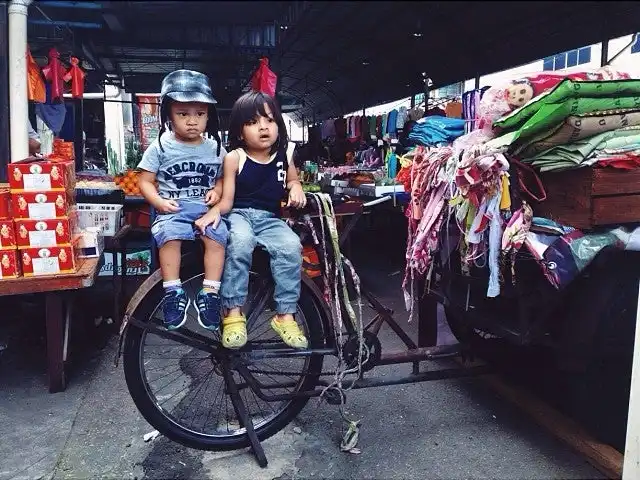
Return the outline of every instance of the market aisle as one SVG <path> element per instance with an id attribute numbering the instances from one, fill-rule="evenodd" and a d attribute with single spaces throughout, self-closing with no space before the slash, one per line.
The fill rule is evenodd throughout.
<path id="1" fill-rule="evenodd" d="M 1 480 L 17 478 L 202 478 L 244 480 L 310 478 L 380 478 L 512 479 L 604 478 L 586 462 L 476 380 L 471 379 L 362 390 L 348 395 L 348 405 L 354 415 L 364 419 L 360 442 L 361 456 L 339 453 L 340 425 L 337 408 L 311 400 L 296 422 L 263 444 L 271 466 L 261 471 L 247 452 L 203 452 L 185 448 L 160 437 L 150 443 L 144 443 L 142 436 L 153 429 L 138 414 L 127 392 L 122 371 L 112 366 L 116 342 L 113 338 L 96 361 L 88 363 L 81 374 L 75 377 L 67 392 L 49 396 L 40 377 L 25 380 L 16 369 L 3 370 L 0 385 L 1 392 L 0 410 L 3 420 L 0 430 Z M 401 313 L 402 306 L 397 269 L 377 263 L 375 276 L 370 268 L 360 268 L 386 303 Z M 379 374 L 406 373 L 407 365 L 381 369 Z"/>

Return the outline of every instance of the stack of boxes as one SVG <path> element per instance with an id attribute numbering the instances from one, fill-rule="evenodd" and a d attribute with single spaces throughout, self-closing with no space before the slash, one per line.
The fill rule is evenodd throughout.
<path id="1" fill-rule="evenodd" d="M 73 240 L 77 218 L 77 211 L 75 205 L 75 166 L 73 161 L 68 160 L 13 163 L 9 165 L 9 173 L 11 204 L 14 223 L 14 248 L 18 249 L 22 272 L 25 277 L 29 276 L 62 274 L 75 272 L 76 268 Z"/>
<path id="2" fill-rule="evenodd" d="M 10 192 L 9 186 L 5 184 L 0 184 L 0 279 L 8 279 L 20 276 L 20 265 L 15 235 L 14 224 L 11 213 Z"/>

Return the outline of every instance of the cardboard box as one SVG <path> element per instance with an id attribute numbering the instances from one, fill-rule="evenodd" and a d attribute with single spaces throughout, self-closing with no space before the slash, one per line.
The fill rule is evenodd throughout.
<path id="1" fill-rule="evenodd" d="M 51 191 L 11 193 L 12 203 L 12 209 L 15 219 L 26 219 L 41 220 L 68 217 L 75 200 L 63 190 Z"/>
<path id="2" fill-rule="evenodd" d="M 0 249 L 0 279 L 7 279 L 16 278 L 21 276 L 20 261 L 19 263 L 18 250 L 14 248 L 12 249 Z"/>
<path id="3" fill-rule="evenodd" d="M 62 247 L 38 248 L 24 248 L 19 250 L 21 260 L 23 276 L 28 277 L 46 275 L 52 275 L 74 273 L 76 269 L 74 250 L 72 246 L 64 246 Z"/>
<path id="4" fill-rule="evenodd" d="M 0 219 L 12 218 L 11 207 L 11 198 L 9 186 L 8 184 L 0 184 Z"/>
<path id="5" fill-rule="evenodd" d="M 73 217 L 69 218 L 65 217 L 65 218 L 40 220 L 24 219 L 15 221 L 15 231 L 16 243 L 19 248 L 26 248 L 30 247 L 35 248 L 62 246 L 71 245 L 73 233 L 75 229 L 75 221 Z"/>
<path id="6" fill-rule="evenodd" d="M 0 249 L 15 248 L 17 244 L 16 239 L 14 227 L 14 221 L 10 219 L 0 219 Z"/>
<path id="7" fill-rule="evenodd" d="M 39 161 L 35 162 L 22 162 L 9 164 L 9 179 L 11 191 L 15 193 L 27 191 L 69 190 L 75 188 L 75 176 L 74 163 L 69 161 Z"/>

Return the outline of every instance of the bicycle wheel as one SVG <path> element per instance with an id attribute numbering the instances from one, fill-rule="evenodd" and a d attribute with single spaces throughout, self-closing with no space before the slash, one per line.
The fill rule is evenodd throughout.
<path id="1" fill-rule="evenodd" d="M 159 330 L 129 325 L 123 348 L 123 360 L 126 382 L 135 404 L 145 419 L 160 432 L 172 440 L 189 447 L 206 450 L 233 450 L 249 446 L 245 428 L 241 425 L 226 388 L 223 369 L 230 369 L 259 439 L 264 440 L 281 430 L 302 410 L 309 398 L 294 394 L 314 389 L 322 370 L 323 353 L 295 357 L 298 352 L 287 347 L 269 327 L 269 321 L 275 313 L 269 309 L 264 293 L 263 277 L 254 274 L 250 283 L 250 298 L 247 303 L 262 311 L 254 312 L 253 322 L 248 324 L 248 342 L 246 347 L 236 352 L 222 349 L 218 335 L 199 328 L 194 307 L 190 308 L 188 321 L 179 331 L 183 335 L 168 334 L 161 326 Z M 310 349 L 324 348 L 325 340 L 322 317 L 311 292 L 303 286 L 296 318 L 310 341 Z M 158 284 L 145 297 L 133 314 L 134 318 L 160 326 L 162 317 L 161 308 L 163 293 L 162 285 Z M 201 287 L 203 274 L 201 268 L 185 262 L 181 274 L 186 292 L 193 297 Z M 218 349 L 216 355 L 185 343 L 182 335 L 196 338 L 201 346 L 207 344 Z M 252 389 L 247 381 L 247 374 L 266 388 Z M 273 358 L 264 354 L 281 352 L 282 356 Z M 278 397 L 273 401 L 263 399 L 265 395 Z"/>

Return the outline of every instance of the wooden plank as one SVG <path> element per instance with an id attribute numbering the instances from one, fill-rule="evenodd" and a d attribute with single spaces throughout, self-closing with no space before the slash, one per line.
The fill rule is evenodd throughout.
<path id="1" fill-rule="evenodd" d="M 593 225 L 610 225 L 624 223 L 633 223 L 640 222 L 640 195 L 620 195 L 622 196 L 598 197 L 593 198 L 593 206 L 592 221 Z"/>
<path id="2" fill-rule="evenodd" d="M 535 215 L 549 218 L 563 224 L 582 229 L 591 228 L 591 184 L 592 178 L 590 169 L 581 169 L 572 171 L 542 174 L 540 177 L 544 185 L 548 198 L 543 202 L 531 204 Z"/>
<path id="3" fill-rule="evenodd" d="M 621 170 L 597 168 L 593 170 L 593 184 L 592 195 L 596 196 L 603 195 L 620 195 L 640 193 L 640 169 L 630 170 Z"/>
<path id="4" fill-rule="evenodd" d="M 562 414 L 530 393 L 518 388 L 505 384 L 498 375 L 486 375 L 478 378 L 506 399 L 528 414 L 534 421 L 584 456 L 588 462 L 610 478 L 620 479 L 622 474 L 623 454 L 610 446 L 597 441 L 576 422 Z M 483 362 L 472 362 L 471 366 L 483 365 Z M 460 358 L 455 358 L 458 363 L 463 364 Z M 470 366 L 468 362 L 464 366 Z"/>
<path id="5" fill-rule="evenodd" d="M 99 259 L 95 258 L 78 260 L 78 269 L 76 273 L 52 276 L 24 277 L 13 279 L 0 280 L 0 296 L 27 294 L 53 291 L 70 290 L 85 288 L 92 285 L 95 279 Z"/>

